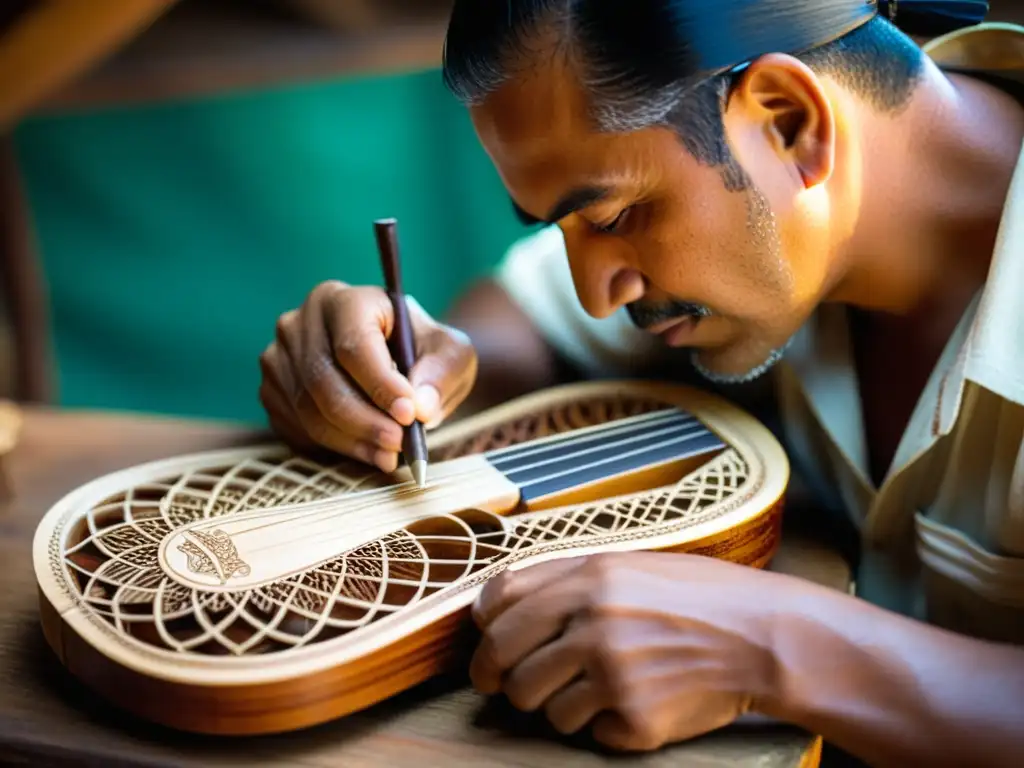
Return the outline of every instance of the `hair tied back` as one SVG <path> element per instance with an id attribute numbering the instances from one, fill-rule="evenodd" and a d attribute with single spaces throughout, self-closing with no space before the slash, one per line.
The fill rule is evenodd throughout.
<path id="1" fill-rule="evenodd" d="M 989 10 L 989 3 L 984 0 L 877 0 L 879 15 L 887 19 L 908 35 L 927 37 L 939 36 L 962 28 L 975 25 L 983 21 Z"/>

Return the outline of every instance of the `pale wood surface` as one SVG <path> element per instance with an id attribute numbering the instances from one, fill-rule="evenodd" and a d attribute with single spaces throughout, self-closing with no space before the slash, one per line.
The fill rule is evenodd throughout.
<path id="1" fill-rule="evenodd" d="M 238 740 L 191 737 L 155 728 L 114 710 L 67 675 L 45 644 L 40 631 L 36 585 L 31 562 L 31 539 L 41 516 L 62 494 L 99 475 L 144 461 L 198 451 L 243 445 L 266 438 L 238 427 L 105 414 L 67 413 L 28 409 L 19 443 L 9 457 L 14 499 L 0 504 L 0 554 L 7 569 L 0 600 L 0 755 L 25 758 L 29 764 L 184 765 L 407 766 L 584 766 L 604 764 L 607 759 L 585 745 L 556 739 L 538 719 L 518 713 L 499 701 L 486 702 L 457 680 L 438 681 L 346 720 L 284 736 Z M 794 729 L 769 727 L 737 729 L 651 755 L 615 761 L 630 766 L 763 767 L 807 765 L 804 758 L 816 748 L 817 740 Z M 848 571 L 830 552 L 809 542 L 789 539 L 774 566 L 843 589 L 849 583 Z"/>

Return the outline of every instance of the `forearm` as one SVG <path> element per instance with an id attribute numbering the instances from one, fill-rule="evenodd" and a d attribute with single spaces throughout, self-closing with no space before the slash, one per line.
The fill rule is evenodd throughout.
<path id="1" fill-rule="evenodd" d="M 1018 766 L 1024 753 L 1024 649 L 983 642 L 950 633 L 886 612 L 848 596 L 821 595 L 812 599 L 804 611 L 814 619 L 777 628 L 773 644 L 778 660 L 777 693 L 760 708 L 765 714 L 802 726 L 874 766 L 967 766 L 985 768 Z"/>
<path id="2" fill-rule="evenodd" d="M 477 353 L 478 371 L 474 388 L 457 412 L 458 418 L 499 404 L 519 396 L 575 379 L 576 374 L 545 340 L 527 317 L 498 285 L 491 281 L 484 281 L 476 285 L 455 303 L 444 321 L 468 334 Z"/>

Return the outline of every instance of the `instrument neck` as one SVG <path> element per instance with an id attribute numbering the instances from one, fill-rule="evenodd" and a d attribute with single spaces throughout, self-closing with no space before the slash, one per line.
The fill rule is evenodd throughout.
<path id="1" fill-rule="evenodd" d="M 725 443 L 692 415 L 676 409 L 664 409 L 579 430 L 567 435 L 556 435 L 524 444 L 490 451 L 484 454 L 490 463 L 519 488 L 523 502 L 528 505 L 541 499 L 557 496 L 577 488 L 600 483 L 662 465 L 699 457 L 708 458 L 726 447 Z"/>
<path id="2" fill-rule="evenodd" d="M 679 466 L 688 459 L 705 460 L 726 446 L 718 437 L 690 415 L 671 408 L 481 454 L 434 464 L 425 489 L 410 482 L 317 501 L 202 520 L 176 530 L 161 543 L 160 557 L 168 574 L 191 588 L 235 590 L 250 588 L 294 576 L 429 517 L 449 517 L 465 509 L 480 509 L 500 516 L 521 508 L 543 509 L 545 499 L 567 502 L 564 495 L 588 488 L 603 491 L 602 483 L 630 476 L 639 478 L 653 467 Z"/>

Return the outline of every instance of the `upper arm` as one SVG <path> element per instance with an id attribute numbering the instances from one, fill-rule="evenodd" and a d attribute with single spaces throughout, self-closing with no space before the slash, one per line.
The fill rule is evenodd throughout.
<path id="1" fill-rule="evenodd" d="M 469 291 L 457 300 L 446 318 L 447 323 L 461 330 L 469 336 L 477 355 L 478 369 L 475 387 L 465 407 L 460 410 L 462 414 L 495 405 L 521 395 L 562 383 L 572 378 L 572 373 L 525 313 L 494 280 L 483 280 L 474 285 Z"/>

